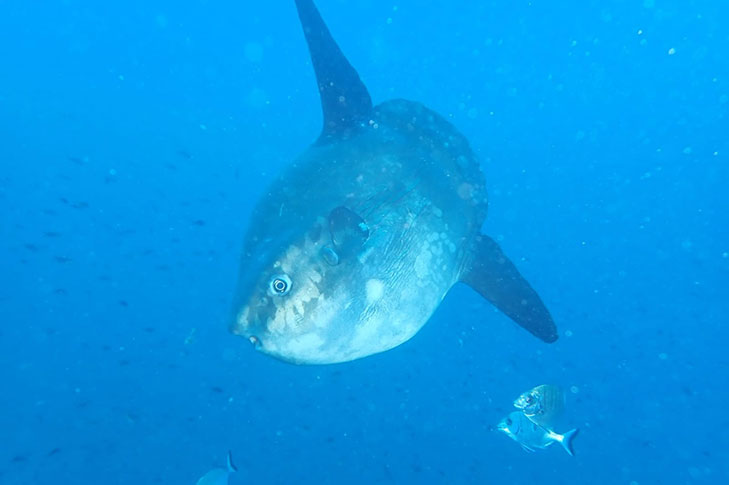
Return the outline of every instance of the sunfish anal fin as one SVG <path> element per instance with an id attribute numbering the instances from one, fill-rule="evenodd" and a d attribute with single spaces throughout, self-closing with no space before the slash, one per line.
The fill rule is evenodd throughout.
<path id="1" fill-rule="evenodd" d="M 543 341 L 550 343 L 556 341 L 558 337 L 557 329 L 546 307 L 536 292 L 519 272 L 514 264 L 509 260 L 495 241 L 487 236 L 480 234 L 473 243 L 470 265 L 461 273 L 461 281 L 465 283 L 471 287 L 519 325 Z"/>
<path id="2" fill-rule="evenodd" d="M 307 42 L 320 93 L 324 122 L 320 142 L 325 142 L 331 138 L 345 138 L 359 125 L 368 121 L 372 111 L 372 101 L 366 87 L 360 79 L 358 74 L 345 57 L 331 35 L 312 0 L 296 0 L 298 13 Z"/>

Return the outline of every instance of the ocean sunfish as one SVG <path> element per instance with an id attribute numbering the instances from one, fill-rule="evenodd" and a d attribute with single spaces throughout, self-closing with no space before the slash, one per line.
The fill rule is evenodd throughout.
<path id="1" fill-rule="evenodd" d="M 258 350 L 283 360 L 300 364 L 322 364 L 348 361 L 391 349 L 412 338 L 427 321 L 452 287 L 460 282 L 470 286 L 518 324 L 545 342 L 554 342 L 558 336 L 556 326 L 541 299 L 493 239 L 481 233 L 488 202 L 484 175 L 466 138 L 444 118 L 420 103 L 396 98 L 373 106 L 368 90 L 336 44 L 312 0 L 295 1 L 310 53 L 320 94 L 324 122 L 320 137 L 274 180 L 255 207 L 245 239 L 231 331 L 250 340 Z"/>

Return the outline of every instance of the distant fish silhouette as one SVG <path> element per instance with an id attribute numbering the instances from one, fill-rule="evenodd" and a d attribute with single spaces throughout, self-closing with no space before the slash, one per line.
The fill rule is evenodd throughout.
<path id="1" fill-rule="evenodd" d="M 183 149 L 179 149 L 181 150 L 177 150 L 176 153 L 179 157 L 186 159 L 192 159 L 193 157 L 189 152 Z"/>
<path id="2" fill-rule="evenodd" d="M 78 157 L 68 157 L 68 160 L 78 165 L 86 165 L 89 161 L 87 157 L 82 157 L 84 158 Z"/>

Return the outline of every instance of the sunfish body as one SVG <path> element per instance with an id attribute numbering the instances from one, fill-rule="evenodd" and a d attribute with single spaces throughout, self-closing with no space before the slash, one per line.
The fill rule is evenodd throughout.
<path id="1" fill-rule="evenodd" d="M 273 182 L 254 210 L 244 245 L 231 332 L 248 338 L 260 351 L 289 362 L 308 364 L 344 362 L 388 350 L 410 339 L 428 320 L 452 286 L 461 281 L 469 285 L 517 323 L 547 343 L 557 340 L 557 329 L 540 298 L 491 238 L 479 233 L 487 211 L 486 183 L 477 159 L 466 140 L 448 121 L 419 103 L 396 99 L 373 106 L 365 86 L 336 44 L 311 0 L 295 1 L 311 55 L 321 97 L 324 125 L 321 136 Z"/>
<path id="2" fill-rule="evenodd" d="M 237 469 L 233 463 L 231 454 L 229 450 L 227 457 L 225 468 L 214 468 L 203 475 L 196 483 L 196 485 L 227 485 L 229 481 L 229 475 L 237 471 Z"/>
<path id="3" fill-rule="evenodd" d="M 559 443 L 570 456 L 574 456 L 574 450 L 572 444 L 573 439 L 577 435 L 578 430 L 574 429 L 562 434 L 557 433 L 550 429 L 545 428 L 533 422 L 520 411 L 515 411 L 511 413 L 499 423 L 497 428 L 522 446 L 527 451 L 534 451 L 537 449 L 543 449 L 556 442 Z"/>

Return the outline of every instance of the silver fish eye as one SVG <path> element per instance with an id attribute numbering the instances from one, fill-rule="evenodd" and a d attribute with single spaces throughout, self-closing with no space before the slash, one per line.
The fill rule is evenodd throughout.
<path id="1" fill-rule="evenodd" d="M 291 285 L 291 281 L 289 277 L 284 274 L 280 274 L 282 275 L 277 275 L 272 278 L 269 285 L 269 290 L 272 295 L 280 296 L 284 295 L 290 291 Z"/>

